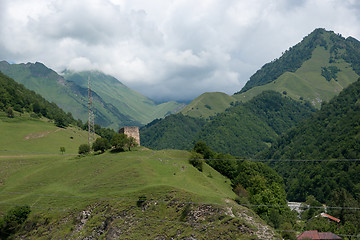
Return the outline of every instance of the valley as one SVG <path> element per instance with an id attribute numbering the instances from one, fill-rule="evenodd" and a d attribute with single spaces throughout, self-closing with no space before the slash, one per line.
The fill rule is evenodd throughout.
<path id="1" fill-rule="evenodd" d="M 346 38 L 325 29 L 316 29 L 299 43 L 285 51 L 279 58 L 267 63 L 253 75 L 243 88 L 232 95 L 219 92 L 204 93 L 186 105 L 175 102 L 158 103 L 129 88 L 113 77 L 97 71 L 72 72 L 67 70 L 59 74 L 41 63 L 11 64 L 3 60 L 0 64 L 0 239 L 274 239 L 294 239 L 304 231 L 332 232 L 344 239 L 358 239 L 360 232 L 360 180 L 359 176 L 360 142 L 360 42 L 350 37 Z M 89 77 L 92 81 L 94 105 L 96 141 L 88 145 L 87 118 L 87 90 Z M 139 126 L 141 147 L 131 142 L 133 138 L 117 132 L 122 126 Z M 288 201 L 297 202 L 301 212 L 292 211 L 288 206 Z"/>

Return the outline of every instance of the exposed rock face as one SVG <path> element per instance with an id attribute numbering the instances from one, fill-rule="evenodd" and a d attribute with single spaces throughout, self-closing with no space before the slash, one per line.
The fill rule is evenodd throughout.
<path id="1" fill-rule="evenodd" d="M 165 200 L 144 200 L 141 205 L 136 203 L 123 201 L 95 203 L 89 206 L 77 213 L 73 212 L 45 226 L 36 226 L 36 229 L 30 229 L 26 232 L 21 233 L 21 238 L 23 239 L 43 237 L 41 238 L 56 238 L 56 234 L 63 231 L 69 232 L 64 234 L 60 238 L 85 240 L 100 239 L 185 239 L 190 240 L 213 239 L 278 239 L 273 230 L 262 221 L 251 210 L 235 204 L 231 199 L 222 204 L 207 204 L 186 202 L 177 198 L 170 197 Z M 36 230 L 40 227 L 47 228 L 46 232 L 41 233 Z M 62 226 L 73 223 L 70 231 Z"/>

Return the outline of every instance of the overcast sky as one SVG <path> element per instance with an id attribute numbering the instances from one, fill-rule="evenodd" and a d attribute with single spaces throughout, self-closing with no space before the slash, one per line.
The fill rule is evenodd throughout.
<path id="1" fill-rule="evenodd" d="M 299 42 L 314 29 L 319 27 L 334 31 L 346 37 L 352 36 L 360 40 L 360 1 L 355 0 L 132 0 L 0 0 L 0 59 L 18 63 L 34 62 L 38 61 L 59 72 L 65 69 L 78 70 L 99 70 L 114 76 L 126 85 L 155 100 L 174 100 L 183 101 L 192 99 L 207 91 L 219 91 L 231 94 L 240 90 L 256 70 L 266 63 L 281 56 L 282 52 Z"/>

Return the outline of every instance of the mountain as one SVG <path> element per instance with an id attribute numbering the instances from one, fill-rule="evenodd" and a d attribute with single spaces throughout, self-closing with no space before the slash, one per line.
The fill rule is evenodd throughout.
<path id="1" fill-rule="evenodd" d="M 68 71 L 65 71 L 63 76 L 67 81 L 72 82 L 84 88 L 87 88 L 88 82 L 88 78 L 91 78 L 92 90 L 96 92 L 105 101 L 114 105 L 122 113 L 128 116 L 142 124 L 146 124 L 157 118 L 161 118 L 170 114 L 178 112 L 185 105 L 173 101 L 159 104 L 157 104 L 152 100 L 129 88 L 113 77 L 97 71 L 89 71 L 73 73 Z"/>
<path id="2" fill-rule="evenodd" d="M 212 117 L 206 122 L 200 119 L 194 118 L 180 114 L 170 116 L 162 120 L 159 120 L 142 128 L 140 132 L 143 145 L 157 149 L 171 148 L 180 149 L 190 149 L 193 144 L 197 141 L 205 141 L 212 150 L 221 153 L 228 153 L 238 156 L 252 156 L 258 152 L 270 146 L 277 136 L 294 126 L 300 121 L 310 116 L 314 110 L 309 104 L 307 105 L 297 102 L 274 91 L 266 91 L 247 102 L 234 104 L 224 112 Z"/>
<path id="3" fill-rule="evenodd" d="M 360 75 L 360 42 L 352 37 L 344 38 L 339 34 L 323 29 L 316 29 L 300 42 L 283 53 L 282 56 L 266 64 L 254 74 L 250 78 L 250 79 L 240 91 L 231 96 L 227 95 L 223 93 L 220 101 L 216 101 L 219 97 L 219 93 L 206 93 L 195 99 L 185 108 L 181 111 L 185 115 L 207 118 L 225 110 L 229 107 L 232 102 L 245 102 L 256 96 L 262 92 L 267 90 L 271 90 L 279 92 L 301 102 L 308 101 L 319 110 L 322 102 L 328 101 L 348 85 L 356 81 Z"/>
<path id="4" fill-rule="evenodd" d="M 332 191 L 338 189 L 344 189 L 355 199 L 360 200 L 360 179 L 359 175 L 360 167 L 359 161 L 360 155 L 360 79 L 345 89 L 336 97 L 328 103 L 322 105 L 321 110 L 316 113 L 310 118 L 297 127 L 291 130 L 278 139 L 270 148 L 259 155 L 259 158 L 268 159 L 285 159 L 294 160 L 298 159 L 315 160 L 321 160 L 307 163 L 295 161 L 282 162 L 278 164 L 272 164 L 275 168 L 286 180 L 289 200 L 298 201 L 303 201 L 307 195 L 313 195 L 320 201 L 325 202 L 331 199 Z M 350 161 L 330 161 L 335 159 L 354 159 Z"/>
<path id="5" fill-rule="evenodd" d="M 112 77 L 98 72 L 74 74 L 67 73 L 66 76 L 72 79 L 69 81 L 41 63 L 14 64 L 10 64 L 3 60 L 0 64 L 0 71 L 14 79 L 28 88 L 35 91 L 49 101 L 54 102 L 60 107 L 66 111 L 72 113 L 74 117 L 86 122 L 88 118 L 88 108 L 87 77 L 90 76 L 93 83 L 93 101 L 94 107 L 95 123 L 105 127 L 117 129 L 123 126 L 140 126 L 158 117 L 162 117 L 183 106 L 180 104 L 172 102 L 157 105 L 151 100 L 131 90 Z"/>
<path id="6" fill-rule="evenodd" d="M 321 103 L 329 100 L 350 84 L 356 81 L 360 75 L 360 42 L 352 37 L 344 38 L 340 35 L 333 32 L 322 29 L 316 29 L 299 43 L 285 52 L 280 58 L 266 64 L 252 76 L 240 92 L 235 93 L 234 97 L 241 101 L 246 101 L 257 95 L 265 90 L 273 90 L 283 93 L 296 100 L 306 100 L 312 103 L 316 108 L 320 108 Z"/>

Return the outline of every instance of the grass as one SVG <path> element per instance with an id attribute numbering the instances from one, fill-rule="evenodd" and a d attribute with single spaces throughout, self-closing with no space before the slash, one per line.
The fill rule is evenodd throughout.
<path id="1" fill-rule="evenodd" d="M 214 202 L 221 203 L 226 197 L 234 200 L 235 196 L 231 189 L 229 180 L 224 177 L 205 164 L 202 174 L 187 162 L 188 152 L 172 150 L 160 151 L 142 150 L 115 154 L 109 153 L 102 155 L 84 157 L 60 156 L 21 157 L 8 159 L 4 158 L 0 159 L 1 175 L 2 176 L 0 190 L 2 201 L 6 203 L 26 204 L 42 208 L 71 208 L 75 206 L 82 207 L 83 203 L 95 198 L 106 198 L 110 199 L 121 198 L 136 200 L 141 193 L 155 194 L 158 190 L 162 194 L 164 190 L 173 189 L 186 192 L 192 195 L 192 199 L 202 202 Z M 9 192 L 19 192 L 25 194 L 9 194 Z M 72 196 L 71 198 L 64 196 Z"/>
<path id="2" fill-rule="evenodd" d="M 3 213 L 15 205 L 31 205 L 32 213 L 27 223 L 28 229 L 18 234 L 23 234 L 28 239 L 36 239 L 40 236 L 58 239 L 78 238 L 88 236 L 97 236 L 102 227 L 106 225 L 107 233 L 106 238 L 153 239 L 159 236 L 167 238 L 178 238 L 194 236 L 198 239 L 210 238 L 227 239 L 250 239 L 259 232 L 263 231 L 264 223 L 249 210 L 234 203 L 235 194 L 231 190 L 230 181 L 207 165 L 204 166 L 203 172 L 200 172 L 187 162 L 188 152 L 176 150 L 153 151 L 139 147 L 136 151 L 113 154 L 108 152 L 102 155 L 81 157 L 67 156 L 55 156 L 25 157 L 8 159 L 0 158 L 1 179 L 0 186 L 0 213 Z M 83 211 L 89 211 L 89 216 L 83 225 Z M 230 211 L 238 217 L 229 217 L 224 211 Z M 251 216 L 252 221 L 243 218 L 244 214 Z M 138 199 L 144 199 L 143 204 L 138 204 Z M 230 203 L 234 205 L 216 205 Z"/>
<path id="3" fill-rule="evenodd" d="M 25 114 L 21 116 L 17 116 L 14 118 L 7 118 L 4 113 L 0 113 L 0 131 L 2 135 L 0 138 L 0 156 L 4 156 L 27 154 L 60 154 L 60 147 L 65 147 L 65 154 L 76 154 L 80 144 L 87 143 L 87 133 L 76 127 L 60 128 L 56 127 L 53 123 L 46 119 L 35 119 L 30 117 Z"/>
<path id="4" fill-rule="evenodd" d="M 265 224 L 251 211 L 234 203 L 236 196 L 232 190 L 229 180 L 205 164 L 202 173 L 188 163 L 189 151 L 169 150 L 153 151 L 139 146 L 132 151 L 83 156 L 60 154 L 59 147 L 64 146 L 67 153 L 76 153 L 79 144 L 86 140 L 87 133 L 75 128 L 59 129 L 45 119 L 33 119 L 25 115 L 9 119 L 0 113 L 0 130 L 3 134 L 0 138 L 1 149 L 0 164 L 0 217 L 13 207 L 19 205 L 30 205 L 32 212 L 23 230 L 19 231 L 17 237 L 27 239 L 49 238 L 60 239 L 77 239 L 91 236 L 99 239 L 118 238 L 141 239 L 168 238 L 187 238 L 191 236 L 201 239 L 205 238 L 232 239 L 251 239 L 257 234 L 263 234 Z M 228 217 L 228 210 L 238 217 Z M 84 211 L 89 212 L 89 217 L 83 218 Z M 35 137 L 26 140 L 26 135 Z M 139 199 L 146 200 L 139 204 Z M 249 218 L 243 218 L 245 213 Z M 234 205 L 223 205 L 229 203 Z"/>

